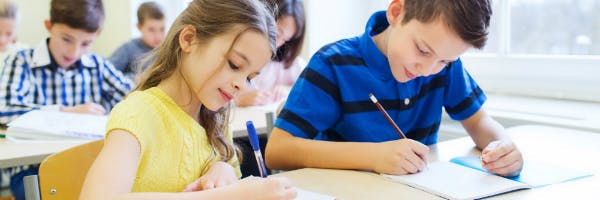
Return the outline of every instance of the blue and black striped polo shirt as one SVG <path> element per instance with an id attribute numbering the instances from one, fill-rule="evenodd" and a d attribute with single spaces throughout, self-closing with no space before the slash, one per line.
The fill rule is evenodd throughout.
<path id="1" fill-rule="evenodd" d="M 338 41 L 322 48 L 313 56 L 295 84 L 275 125 L 297 137 L 312 139 L 333 141 L 378 142 L 397 140 L 399 136 L 369 99 L 369 93 L 373 93 L 407 137 L 421 142 L 427 145 L 436 143 L 442 115 L 443 107 L 454 120 L 464 120 L 478 111 L 486 100 L 486 96 L 464 68 L 460 60 L 450 63 L 440 73 L 426 77 L 419 77 L 404 83 L 399 82 L 394 79 L 387 59 L 374 44 L 372 36 L 382 32 L 388 25 L 384 12 L 378 12 L 372 16 L 367 24 L 366 31 L 362 36 Z"/>

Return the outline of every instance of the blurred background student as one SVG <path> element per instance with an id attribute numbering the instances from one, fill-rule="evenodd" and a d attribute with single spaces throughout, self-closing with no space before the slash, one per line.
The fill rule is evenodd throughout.
<path id="1" fill-rule="evenodd" d="M 305 15 L 303 2 L 300 0 L 277 0 L 278 11 L 277 22 L 278 33 L 277 34 L 277 53 L 275 58 L 262 69 L 260 75 L 252 80 L 252 87 L 242 92 L 235 100 L 236 104 L 241 107 L 270 104 L 280 101 L 288 95 L 291 87 L 294 83 L 305 66 L 305 61 L 298 56 L 300 54 L 305 35 Z"/>
<path id="2" fill-rule="evenodd" d="M 235 100 L 236 104 L 241 107 L 270 104 L 281 101 L 288 96 L 291 87 L 296 80 L 306 64 L 304 60 L 298 56 L 301 52 L 305 34 L 305 15 L 303 2 L 300 0 L 276 0 L 278 11 L 276 18 L 277 22 L 277 51 L 274 59 L 270 62 L 261 70 L 260 75 L 252 79 L 251 84 L 252 87 L 248 87 L 237 96 Z M 246 137 L 234 138 L 235 143 L 239 146 L 242 151 L 244 159 L 242 160 L 241 167 L 242 177 L 252 176 L 260 176 L 259 172 L 251 145 Z M 259 135 L 261 152 L 264 152 L 267 141 L 267 135 Z"/>
<path id="3" fill-rule="evenodd" d="M 27 48 L 27 46 L 21 43 L 16 42 L 16 31 L 18 20 L 18 10 L 16 4 L 11 0 L 0 0 L 0 62 L 0 73 L 2 73 L 2 70 L 5 64 L 4 63 L 5 58 L 10 54 L 18 51 L 22 49 Z"/>
<path id="4" fill-rule="evenodd" d="M 141 33 L 141 37 L 133 39 L 119 47 L 109 58 L 115 67 L 117 69 L 124 73 L 125 75 L 133 80 L 136 74 L 146 68 L 151 61 L 144 62 L 142 58 L 159 45 L 163 41 L 165 34 L 165 19 L 163 10 L 161 6 L 154 2 L 145 2 L 140 5 L 137 11 L 137 16 L 138 20 L 137 27 Z"/>

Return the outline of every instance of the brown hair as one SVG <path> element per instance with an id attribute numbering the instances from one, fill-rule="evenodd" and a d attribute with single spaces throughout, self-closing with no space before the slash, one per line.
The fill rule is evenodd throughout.
<path id="1" fill-rule="evenodd" d="M 219 35 L 227 33 L 237 27 L 243 26 L 245 30 L 254 31 L 263 34 L 268 37 L 271 48 L 274 53 L 276 40 L 276 27 L 272 12 L 266 5 L 257 0 L 194 0 L 189 5 L 177 18 L 168 32 L 164 42 L 152 52 L 154 53 L 146 58 L 155 57 L 155 61 L 143 72 L 136 90 L 144 90 L 156 86 L 162 81 L 171 76 L 177 70 L 182 54 L 182 50 L 179 43 L 179 36 L 184 27 L 190 25 L 194 26 L 196 30 L 198 39 L 202 42 L 207 42 Z M 225 139 L 225 131 L 227 119 L 226 113 L 228 110 L 228 105 L 216 111 L 211 111 L 202 105 L 199 115 L 200 121 L 200 125 L 205 129 L 211 145 L 221 157 L 221 161 L 230 161 L 236 154 L 240 157 L 239 149 L 232 143 Z"/>
<path id="2" fill-rule="evenodd" d="M 18 10 L 17 7 L 13 1 L 9 0 L 0 0 L 0 18 L 3 18 L 15 20 L 17 17 Z"/>
<path id="3" fill-rule="evenodd" d="M 277 5 L 278 9 L 277 20 L 285 16 L 290 16 L 294 18 L 296 25 L 296 33 L 291 37 L 289 41 L 285 42 L 282 46 L 278 48 L 275 59 L 277 61 L 284 62 L 284 68 L 287 69 L 291 66 L 296 58 L 301 52 L 305 34 L 305 15 L 304 8 L 302 0 L 277 0 Z"/>
<path id="4" fill-rule="evenodd" d="M 142 24 L 144 23 L 146 19 L 151 19 L 160 20 L 164 18 L 164 14 L 162 9 L 161 6 L 154 2 L 145 2 L 140 5 L 137 11 L 137 14 L 138 24 Z"/>
<path id="5" fill-rule="evenodd" d="M 77 29 L 81 29 L 91 33 L 98 31 L 101 27 L 103 23 L 104 19 L 104 11 L 103 4 L 101 0 L 51 0 L 50 17 L 50 22 L 53 24 L 58 23 L 65 24 L 72 28 Z"/>
<path id="6" fill-rule="evenodd" d="M 405 14 L 402 23 L 405 24 L 414 19 L 424 23 L 430 22 L 439 18 L 444 20 L 450 28 L 456 32 L 464 41 L 481 50 L 487 40 L 488 30 L 492 13 L 491 4 L 490 0 L 405 0 Z"/>

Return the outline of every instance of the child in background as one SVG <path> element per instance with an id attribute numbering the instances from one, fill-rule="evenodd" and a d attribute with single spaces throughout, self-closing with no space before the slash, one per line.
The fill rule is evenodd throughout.
<path id="1" fill-rule="evenodd" d="M 455 120 L 459 120 L 482 153 L 482 159 L 485 163 L 484 168 L 493 173 L 505 176 L 511 176 L 519 174 L 523 165 L 522 155 L 515 145 L 506 135 L 503 127 L 486 113 L 482 107 L 486 99 L 485 95 L 463 66 L 459 56 L 472 47 L 482 48 L 486 41 L 491 13 L 491 2 L 487 0 L 393 0 L 386 11 L 375 12 L 369 20 L 364 34 L 358 37 L 338 41 L 320 49 L 313 57 L 294 86 L 270 136 L 266 151 L 266 161 L 268 166 L 275 169 L 293 169 L 305 167 L 369 170 L 379 173 L 394 174 L 407 174 L 420 172 L 426 165 L 427 145 L 436 144 L 443 108 Z M 370 99 L 369 93 L 374 94 L 408 139 L 401 139 Z"/>
<path id="2" fill-rule="evenodd" d="M 104 19 L 103 5 L 101 0 L 52 0 L 50 7 L 50 19 L 43 22 L 50 36 L 45 39 L 34 49 L 26 49 L 10 55 L 6 59 L 4 72 L 0 74 L 0 124 L 6 125 L 12 120 L 27 112 L 38 109 L 59 110 L 65 112 L 81 113 L 103 115 L 126 96 L 134 84 L 111 65 L 110 62 L 99 56 L 88 51 L 101 29 Z M 37 174 L 37 167 L 33 167 L 23 171 L 17 172 L 11 177 L 11 191 L 17 200 L 24 199 L 22 179 L 25 175 Z"/>
<path id="3" fill-rule="evenodd" d="M 260 76 L 256 77 L 252 82 L 253 88 L 249 88 L 241 93 L 235 100 L 236 104 L 242 107 L 268 104 L 280 101 L 288 95 L 291 87 L 297 79 L 305 64 L 304 60 L 298 57 L 302 49 L 305 33 L 305 14 L 302 0 L 276 0 L 278 8 L 277 25 L 278 29 L 277 36 L 277 53 L 275 59 L 264 67 Z"/>
<path id="4" fill-rule="evenodd" d="M 262 105 L 280 101 L 288 95 L 290 88 L 294 83 L 305 65 L 304 60 L 298 57 L 302 48 L 305 32 L 305 19 L 303 2 L 300 0 L 277 0 L 278 15 L 277 18 L 277 52 L 274 61 L 269 62 L 261 71 L 260 76 L 253 79 L 250 87 L 242 91 L 235 100 L 238 107 Z M 239 145 L 245 158 L 241 164 L 242 177 L 252 176 L 260 176 L 253 150 L 247 137 L 234 138 L 235 143 Z M 264 152 L 268 137 L 265 135 L 259 135 L 261 152 Z"/>
<path id="5" fill-rule="evenodd" d="M 80 198 L 88 200 L 97 199 L 293 199 L 296 194 L 289 180 L 281 178 L 248 178 L 238 182 L 239 170 L 238 152 L 232 142 L 232 133 L 227 127 L 227 116 L 228 104 L 238 92 L 246 88 L 248 81 L 255 77 L 274 54 L 276 31 L 275 21 L 268 7 L 257 0 L 194 0 L 178 17 L 169 31 L 165 41 L 154 52 L 156 59 L 142 75 L 137 89 L 114 108 L 109 119 L 104 146 L 89 171 L 83 186 Z"/>
<path id="6" fill-rule="evenodd" d="M 141 34 L 141 38 L 135 38 L 122 45 L 110 56 L 110 60 L 116 68 L 132 79 L 150 63 L 150 61 L 146 62 L 143 58 L 147 55 L 163 41 L 165 32 L 165 24 L 164 13 L 160 5 L 154 2 L 145 2 L 140 5 L 137 11 L 137 16 L 138 20 L 137 27 Z M 138 69 L 141 65 L 142 68 Z"/>
<path id="7" fill-rule="evenodd" d="M 5 65 L 4 62 L 5 58 L 10 54 L 18 51 L 22 49 L 26 48 L 26 45 L 16 42 L 16 31 L 18 20 L 18 10 L 16 4 L 11 0 L 0 0 L 0 75 Z"/>

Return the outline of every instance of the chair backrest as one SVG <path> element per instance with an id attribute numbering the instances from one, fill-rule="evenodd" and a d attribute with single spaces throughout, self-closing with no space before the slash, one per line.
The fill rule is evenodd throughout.
<path id="1" fill-rule="evenodd" d="M 52 155 L 46 158 L 40 165 L 38 178 L 39 182 L 40 195 L 42 200 L 61 199 L 59 200 L 74 199 L 78 199 L 84 181 L 88 171 L 103 146 L 104 140 L 99 140 L 73 147 L 58 153 Z"/>

